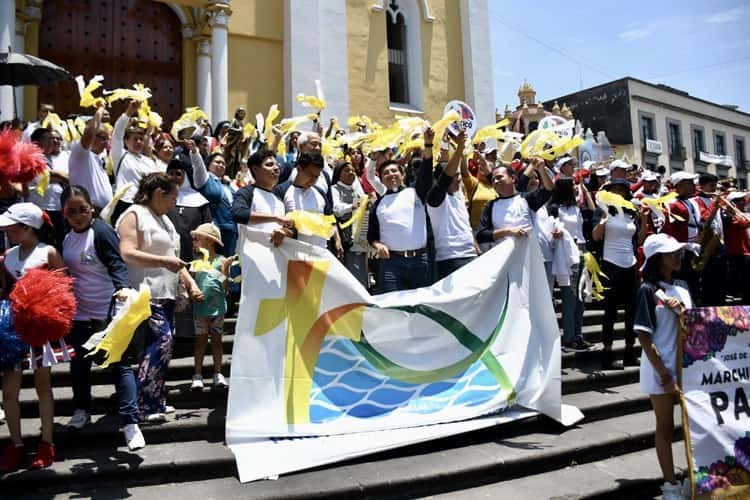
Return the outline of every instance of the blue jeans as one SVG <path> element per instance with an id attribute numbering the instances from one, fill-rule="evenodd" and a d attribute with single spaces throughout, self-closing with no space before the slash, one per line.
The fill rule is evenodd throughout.
<path id="1" fill-rule="evenodd" d="M 437 279 L 439 280 L 444 278 L 451 274 L 456 270 L 462 267 L 473 260 L 475 257 L 465 257 L 461 258 L 456 258 L 436 261 L 437 273 Z"/>
<path id="2" fill-rule="evenodd" d="M 138 405 L 141 413 L 144 417 L 151 414 L 164 413 L 166 409 L 166 396 L 168 389 L 165 383 L 169 364 L 173 351 L 175 327 L 174 301 L 164 301 L 159 303 L 151 302 L 152 315 L 146 320 L 145 345 L 138 372 Z"/>
<path id="3" fill-rule="evenodd" d="M 413 257 L 392 256 L 379 262 L 378 281 L 378 287 L 379 293 L 385 293 L 393 291 L 414 289 L 431 285 L 431 268 L 428 254 L 424 253 Z"/>
<path id="4" fill-rule="evenodd" d="M 231 257 L 235 253 L 237 238 L 238 240 L 238 233 L 236 229 L 231 230 L 221 228 L 220 232 L 223 244 L 223 246 L 221 249 L 221 253 L 226 257 Z"/>
<path id="5" fill-rule="evenodd" d="M 74 321 L 74 326 L 68 338 L 76 351 L 76 355 L 71 361 L 70 366 L 72 382 L 74 408 L 91 412 L 91 385 L 90 374 L 92 358 L 86 357 L 89 351 L 82 346 L 88 339 L 93 334 L 103 330 L 107 324 L 105 320 L 91 320 L 87 321 Z M 119 401 L 119 414 L 123 425 L 138 423 L 139 419 L 137 401 L 136 379 L 132 367 L 126 362 L 112 363 L 109 368 Z"/>
<path id="6" fill-rule="evenodd" d="M 562 303 L 562 309 L 563 343 L 571 343 L 577 340 L 582 340 L 582 329 L 584 305 L 579 298 L 578 290 L 580 279 L 581 264 L 576 264 L 571 267 L 570 281 L 570 285 L 566 286 L 560 287 Z"/>

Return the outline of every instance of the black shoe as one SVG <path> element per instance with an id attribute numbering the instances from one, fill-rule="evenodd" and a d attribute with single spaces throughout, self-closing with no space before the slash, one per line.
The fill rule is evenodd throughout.
<path id="1" fill-rule="evenodd" d="M 623 359 L 623 367 L 634 366 L 640 366 L 639 358 L 636 354 L 633 346 L 626 346 L 626 347 Z"/>
<path id="2" fill-rule="evenodd" d="M 613 370 L 619 368 L 615 366 L 615 360 L 614 353 L 610 350 L 603 350 L 601 353 L 601 370 Z"/>
<path id="3" fill-rule="evenodd" d="M 590 350 L 590 345 L 581 339 L 577 339 L 572 342 L 562 344 L 562 348 L 563 352 L 586 352 Z"/>

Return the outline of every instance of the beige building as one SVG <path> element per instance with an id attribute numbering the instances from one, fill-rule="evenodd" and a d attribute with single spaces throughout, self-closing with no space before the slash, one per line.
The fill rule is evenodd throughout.
<path id="1" fill-rule="evenodd" d="M 452 99 L 465 100 L 475 109 L 481 124 L 491 123 L 495 116 L 490 47 L 488 0 L 109 0 L 105 2 L 83 2 L 71 0 L 0 0 L 0 43 L 13 46 L 13 50 L 41 56 L 88 78 L 100 72 L 105 78 L 105 88 L 122 87 L 140 81 L 154 90 L 153 109 L 172 120 L 187 106 L 197 105 L 206 110 L 214 123 L 231 117 L 234 109 L 243 105 L 251 117 L 258 112 L 265 114 L 271 104 L 278 104 L 284 117 L 306 112 L 295 99 L 297 94 L 315 94 L 315 80 L 320 80 L 328 105 L 323 118 L 365 114 L 385 123 L 398 114 L 418 115 L 433 120 L 441 116 L 445 104 Z M 51 101 L 61 113 L 79 113 L 74 85 L 29 87 L 16 91 L 20 111 L 27 120 L 34 117 L 38 103 Z M 7 86 L 0 93 L 0 111 L 4 120 L 11 115 L 12 104 Z"/>
<path id="2" fill-rule="evenodd" d="M 742 188 L 747 188 L 750 177 L 750 163 L 747 158 L 750 141 L 750 114 L 739 110 L 735 106 L 723 105 L 694 97 L 680 90 L 628 77 L 554 99 L 561 102 L 565 101 L 583 126 L 594 131 L 605 130 L 612 145 L 618 152 L 626 152 L 631 161 L 651 168 L 664 165 L 668 171 L 711 172 L 722 178 L 735 177 Z"/>

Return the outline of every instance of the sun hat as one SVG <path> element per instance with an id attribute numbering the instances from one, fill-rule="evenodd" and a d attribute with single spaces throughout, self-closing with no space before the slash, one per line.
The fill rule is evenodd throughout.
<path id="1" fill-rule="evenodd" d="M 43 212 L 39 207 L 32 203 L 26 202 L 11 205 L 6 212 L 0 215 L 0 228 L 11 226 L 17 224 L 21 224 L 38 229 L 44 224 L 44 217 Z"/>
<path id="2" fill-rule="evenodd" d="M 686 248 L 687 244 L 678 242 L 675 238 L 665 233 L 659 233 L 648 236 L 645 240 L 643 245 L 643 249 L 645 260 L 643 264 L 640 268 L 641 273 L 645 268 L 646 264 L 651 257 L 658 254 L 672 253 Z"/>
<path id="3" fill-rule="evenodd" d="M 217 226 L 211 223 L 203 223 L 194 230 L 190 232 L 191 236 L 195 236 L 197 235 L 205 237 L 217 243 L 223 247 L 223 243 L 220 231 Z"/>

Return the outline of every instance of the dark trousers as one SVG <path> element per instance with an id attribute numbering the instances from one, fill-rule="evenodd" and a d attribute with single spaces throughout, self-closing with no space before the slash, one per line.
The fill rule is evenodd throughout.
<path id="1" fill-rule="evenodd" d="M 611 346 L 614 340 L 614 324 L 616 320 L 618 307 L 622 306 L 625 311 L 625 336 L 626 346 L 634 346 L 635 338 L 633 327 L 636 293 L 636 267 L 623 268 L 604 260 L 600 268 L 607 278 L 603 278 L 603 283 L 606 289 L 604 299 L 604 314 L 602 336 L 602 341 L 605 346 Z"/>
<path id="2" fill-rule="evenodd" d="M 746 255 L 733 255 L 727 257 L 728 272 L 727 274 L 728 278 L 727 282 L 729 288 L 734 296 L 742 298 L 742 304 L 746 305 L 750 305 L 750 256 Z"/>
<path id="3" fill-rule="evenodd" d="M 392 256 L 388 259 L 379 260 L 378 283 L 379 294 L 393 291 L 414 289 L 431 285 L 431 279 L 432 275 L 429 257 L 427 253 L 412 257 Z"/>
<path id="4" fill-rule="evenodd" d="M 456 270 L 462 267 L 473 260 L 475 257 L 464 257 L 462 258 L 456 258 L 436 261 L 437 273 L 437 279 L 439 280 L 445 278 Z"/>
<path id="5" fill-rule="evenodd" d="M 81 346 L 89 339 L 91 335 L 106 328 L 107 322 L 103 320 L 91 320 L 87 321 L 74 321 L 74 326 L 68 338 L 77 353 L 70 363 L 74 408 L 91 412 L 91 382 L 90 375 L 92 359 L 86 356 L 89 351 Z M 124 425 L 138 423 L 139 419 L 137 403 L 136 379 L 132 368 L 128 363 L 118 362 L 110 365 L 109 369 L 117 393 L 119 404 L 118 412 Z"/>
<path id="6" fill-rule="evenodd" d="M 727 278 L 726 269 L 726 257 L 723 255 L 714 255 L 708 262 L 705 268 L 701 274 L 701 306 L 721 306 L 725 304 L 726 282 Z"/>

